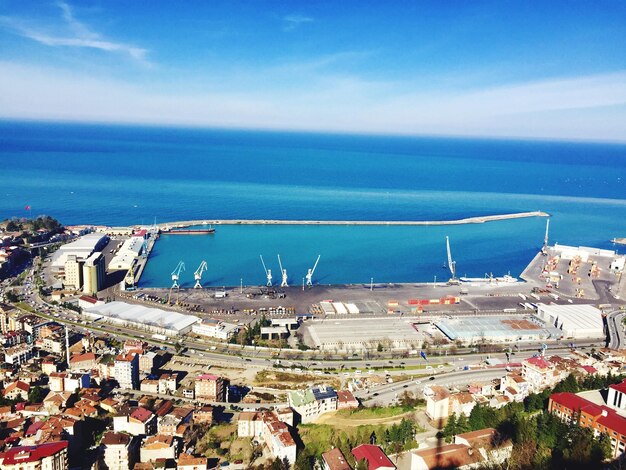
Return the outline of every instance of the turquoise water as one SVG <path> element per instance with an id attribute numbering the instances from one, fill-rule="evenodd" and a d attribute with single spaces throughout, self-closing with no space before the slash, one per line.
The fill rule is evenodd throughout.
<path id="1" fill-rule="evenodd" d="M 0 203 L 0 217 L 25 216 L 24 205 L 31 205 L 33 215 L 51 214 L 66 224 L 85 223 L 124 225 L 192 219 L 256 219 L 435 220 L 536 210 L 552 213 L 551 240 L 566 244 L 612 247 L 609 239 L 626 235 L 626 145 L 436 138 L 411 138 L 128 127 L 12 122 L 0 122 L 0 157 L 4 163 Z M 276 254 L 280 253 L 295 285 L 299 284 L 318 253 L 323 255 L 315 278 L 324 283 L 388 282 L 431 281 L 435 275 L 446 277 L 441 267 L 445 257 L 445 234 L 450 236 L 459 274 L 481 276 L 486 272 L 519 274 L 541 245 L 545 223 L 544 219 L 522 219 L 477 225 L 434 227 L 398 227 L 220 226 L 214 237 L 191 236 L 163 237 L 157 245 L 141 283 L 145 285 L 169 285 L 171 271 L 179 260 L 187 262 L 186 284 L 192 283 L 194 270 L 203 258 L 210 264 L 206 283 L 217 285 L 257 284 L 265 281 L 258 254 L 263 254 L 278 278 Z"/>

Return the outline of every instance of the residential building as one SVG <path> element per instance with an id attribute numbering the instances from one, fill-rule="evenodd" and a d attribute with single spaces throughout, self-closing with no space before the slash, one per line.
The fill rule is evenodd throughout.
<path id="1" fill-rule="evenodd" d="M 154 379 L 143 379 L 140 383 L 140 390 L 144 392 L 154 393 L 158 393 L 159 385 L 159 381 Z"/>
<path id="2" fill-rule="evenodd" d="M 576 394 L 564 392 L 565 393 L 555 393 L 550 396 L 548 411 L 553 413 L 565 422 L 570 423 L 573 419 L 577 419 L 579 426 L 591 428 L 596 437 L 606 433 L 610 438 L 613 459 L 619 457 L 624 453 L 626 446 L 626 418 L 617 413 L 615 410 L 605 405 L 599 405 L 584 398 Z"/>
<path id="3" fill-rule="evenodd" d="M 244 412 L 240 413 L 238 424 L 238 437 L 251 437 L 266 444 L 271 453 L 273 458 L 278 458 L 282 460 L 286 458 L 292 465 L 295 463 L 297 450 L 295 442 L 287 424 L 281 420 L 281 416 L 275 412 L 264 411 L 262 412 Z"/>
<path id="4" fill-rule="evenodd" d="M 227 384 L 224 378 L 211 374 L 202 374 L 196 378 L 195 385 L 195 398 L 199 400 L 203 400 L 217 402 L 226 402 L 226 394 Z"/>
<path id="5" fill-rule="evenodd" d="M 213 407 L 206 405 L 199 409 L 194 409 L 193 413 L 193 417 L 192 417 L 194 424 L 202 424 L 200 423 L 212 424 L 214 411 Z"/>
<path id="6" fill-rule="evenodd" d="M 339 448 L 334 448 L 329 451 L 322 454 L 323 470 L 352 470 L 351 466 L 348 463 L 344 455 Z"/>
<path id="7" fill-rule="evenodd" d="M 557 375 L 555 372 L 555 366 L 542 356 L 536 356 L 524 360 L 522 363 L 522 376 L 529 384 L 532 392 L 538 392 L 548 387 L 553 386 L 556 382 Z"/>
<path id="8" fill-rule="evenodd" d="M 104 453 L 104 462 L 108 470 L 126 470 L 132 467 L 136 461 L 137 455 L 136 456 L 138 440 L 127 434 L 116 432 L 106 432 L 103 436 L 101 443 Z"/>
<path id="9" fill-rule="evenodd" d="M 364 460 L 367 462 L 368 470 L 395 470 L 396 467 L 378 445 L 363 444 L 354 448 L 351 452 L 357 462 Z"/>
<path id="10" fill-rule="evenodd" d="M 64 286 L 66 289 L 79 290 L 83 284 L 83 269 L 84 259 L 74 254 L 69 254 L 65 260 L 64 269 L 65 276 L 64 281 Z"/>
<path id="11" fill-rule="evenodd" d="M 142 407 L 139 407 L 130 413 L 124 413 L 113 417 L 113 428 L 115 432 L 125 432 L 134 436 L 147 435 L 155 434 L 157 427 L 157 423 L 156 416 L 149 410 Z"/>
<path id="12" fill-rule="evenodd" d="M 114 371 L 115 378 L 121 388 L 128 389 L 139 389 L 139 354 L 128 353 L 126 354 L 119 355 L 115 358 Z"/>
<path id="13" fill-rule="evenodd" d="M 83 354 L 75 354 L 70 357 L 70 362 L 69 366 L 71 371 L 90 371 L 93 369 L 97 368 L 97 359 L 95 353 L 90 352 Z"/>
<path id="14" fill-rule="evenodd" d="M 5 362 L 9 364 L 20 365 L 24 363 L 33 358 L 35 354 L 33 346 L 26 344 L 19 344 L 12 347 L 6 348 L 4 352 L 5 356 Z"/>
<path id="15" fill-rule="evenodd" d="M 450 394 L 446 388 L 439 386 L 424 386 L 424 396 L 426 400 L 426 413 L 429 418 L 436 421 L 445 419 L 449 416 L 450 398 Z"/>
<path id="16" fill-rule="evenodd" d="M 158 394 L 175 394 L 178 387 L 178 373 L 173 373 L 171 374 L 163 374 L 159 377 L 158 382 Z"/>
<path id="17" fill-rule="evenodd" d="M 61 441 L 59 442 L 53 442 L 32 446 L 23 446 L 13 447 L 0 454 L 0 467 L 3 470 L 68 470 L 67 450 L 68 446 L 68 441 Z"/>
<path id="18" fill-rule="evenodd" d="M 609 385 L 607 399 L 607 405 L 616 409 L 626 410 L 626 379 L 622 383 Z"/>
<path id="19" fill-rule="evenodd" d="M 333 411 L 337 410 L 337 394 L 332 387 L 323 385 L 304 390 L 293 391 L 288 393 L 288 403 L 290 407 L 296 411 L 299 415 L 302 423 L 310 423 L 317 419 L 320 415 L 329 411 Z"/>

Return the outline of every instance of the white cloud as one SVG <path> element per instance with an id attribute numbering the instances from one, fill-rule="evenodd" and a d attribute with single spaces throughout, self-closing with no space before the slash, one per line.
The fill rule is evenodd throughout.
<path id="1" fill-rule="evenodd" d="M 154 91 L 145 86 L 87 76 L 80 76 L 68 71 L 0 62 L 0 90 L 0 116 L 10 118 L 165 124 L 205 126 L 408 134 L 430 134 L 606 140 L 626 141 L 626 72 L 524 83 L 454 93 L 397 91 L 410 89 L 410 83 L 372 82 L 355 77 L 326 75 L 313 88 L 307 80 L 299 86 L 285 87 L 265 79 L 262 71 L 250 75 L 250 83 L 238 83 L 235 88 L 225 78 L 208 83 L 200 92 L 190 92 L 191 87 L 182 82 L 170 84 L 167 90 Z"/>
<path id="2" fill-rule="evenodd" d="M 0 25 L 19 35 L 47 46 L 56 47 L 75 47 L 88 48 L 111 52 L 118 52 L 127 55 L 133 59 L 146 63 L 146 49 L 123 43 L 104 39 L 100 34 L 93 31 L 75 18 L 70 5 L 64 2 L 58 2 L 57 5 L 60 9 L 65 28 L 70 30 L 71 35 L 59 33 L 50 33 L 41 28 L 34 27 L 19 18 L 4 16 L 0 16 Z"/>
<path id="3" fill-rule="evenodd" d="M 314 18 L 297 14 L 291 14 L 283 17 L 283 22 L 285 23 L 284 28 L 285 31 L 289 31 L 293 30 L 297 28 L 302 24 L 314 22 Z"/>

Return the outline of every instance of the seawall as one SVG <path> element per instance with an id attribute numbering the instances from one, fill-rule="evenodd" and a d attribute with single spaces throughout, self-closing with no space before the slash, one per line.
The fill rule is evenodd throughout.
<path id="1" fill-rule="evenodd" d="M 208 219 L 172 222 L 159 224 L 159 228 L 179 228 L 197 225 L 215 224 L 216 225 L 383 225 L 406 226 L 427 226 L 448 225 L 477 224 L 496 221 L 535 217 L 549 217 L 550 214 L 540 211 L 470 217 L 461 219 L 432 221 L 376 221 L 378 220 L 364 221 L 334 220 L 284 220 L 262 219 L 232 219 L 214 220 Z"/>

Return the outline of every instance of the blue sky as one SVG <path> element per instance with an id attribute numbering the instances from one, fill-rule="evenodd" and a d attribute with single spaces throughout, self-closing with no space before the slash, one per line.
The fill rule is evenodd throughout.
<path id="1" fill-rule="evenodd" d="M 369 133 L 458 135 L 626 141 L 626 2 L 618 1 L 421 1 L 186 1 L 46 1 L 0 0 L 0 117 L 13 118 Z"/>

